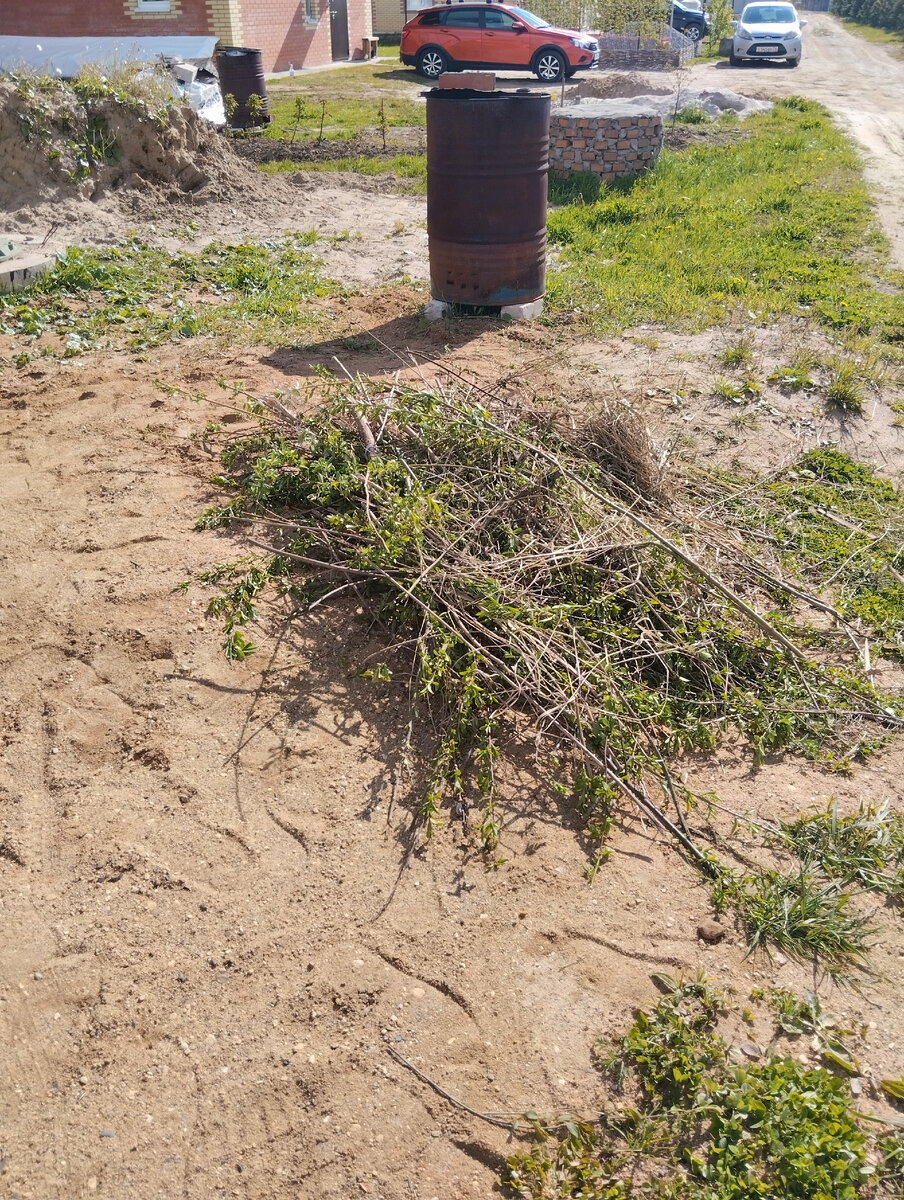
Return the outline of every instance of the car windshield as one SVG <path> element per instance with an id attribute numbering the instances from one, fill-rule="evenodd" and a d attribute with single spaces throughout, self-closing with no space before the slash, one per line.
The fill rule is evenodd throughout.
<path id="1" fill-rule="evenodd" d="M 549 27 L 549 23 L 537 15 L 518 7 L 512 7 L 509 11 L 528 25 L 537 28 L 545 28 Z"/>
<path id="2" fill-rule="evenodd" d="M 744 24 L 768 24 L 793 23 L 797 20 L 794 8 L 789 5 L 752 5 L 745 8 L 741 19 Z"/>

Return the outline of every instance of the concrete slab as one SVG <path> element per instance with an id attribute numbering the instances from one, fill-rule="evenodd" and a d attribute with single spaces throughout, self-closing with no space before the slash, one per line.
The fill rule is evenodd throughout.
<path id="1" fill-rule="evenodd" d="M 55 249 L 41 244 L 37 238 L 19 235 L 13 237 L 0 233 L 0 292 L 18 291 L 30 285 L 45 272 L 53 266 L 55 261 Z"/>

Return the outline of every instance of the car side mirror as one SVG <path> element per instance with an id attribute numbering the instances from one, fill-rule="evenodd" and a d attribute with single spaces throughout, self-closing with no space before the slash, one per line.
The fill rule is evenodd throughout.
<path id="1" fill-rule="evenodd" d="M 516 32 L 526 32 L 526 27 L 522 22 L 514 21 L 512 25 L 512 29 Z"/>
<path id="2" fill-rule="evenodd" d="M 731 29 L 736 29 L 738 25 L 738 21 L 734 20 L 732 20 L 729 24 Z"/>
<path id="3" fill-rule="evenodd" d="M 808 21 L 805 19 L 800 21 L 800 24 L 801 28 L 802 28 L 808 24 Z"/>

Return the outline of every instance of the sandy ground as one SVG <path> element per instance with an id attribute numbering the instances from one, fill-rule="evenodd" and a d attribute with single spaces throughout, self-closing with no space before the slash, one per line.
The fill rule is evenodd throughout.
<path id="1" fill-rule="evenodd" d="M 0 395 L 3 706 L 0 715 L 0 1029 L 6 1094 L 0 1122 L 0 1195 L 38 1200 L 245 1197 L 264 1200 L 370 1195 L 395 1200 L 490 1196 L 495 1170 L 513 1144 L 505 1133 L 450 1106 L 389 1055 L 390 1046 L 477 1111 L 595 1112 L 601 1089 L 589 1059 L 595 1036 L 624 1028 L 633 1008 L 656 998 L 650 973 L 702 967 L 743 996 L 754 984 L 812 987 L 811 973 L 784 960 L 746 959 L 738 931 L 714 949 L 696 939 L 696 924 L 710 913 L 706 889 L 670 847 L 626 814 L 612 841 L 613 857 L 589 888 L 573 816 L 538 784 L 529 747 L 510 746 L 500 867 L 490 871 L 460 827 L 449 824 L 429 848 L 410 832 L 416 798 L 397 786 L 405 697 L 395 685 L 366 685 L 353 669 L 380 641 L 351 610 L 288 628 L 274 611 L 254 631 L 262 652 L 242 665 L 223 660 L 217 623 L 204 617 L 205 589 L 176 590 L 180 580 L 242 551 L 233 536 L 190 532 L 194 515 L 216 495 L 206 481 L 216 462 L 195 437 L 207 418 L 224 416 L 215 376 L 244 381 L 258 392 L 311 382 L 311 365 L 335 349 L 207 353 L 190 345 L 153 352 L 146 364 L 107 354 L 5 374 Z M 427 327 L 410 315 L 418 293 L 397 288 L 344 309 L 344 320 L 480 377 L 580 398 L 614 383 L 642 397 L 664 383 L 675 345 L 654 352 L 631 337 L 576 348 L 573 359 L 547 331 L 479 323 Z M 755 772 L 728 747 L 706 766 L 686 764 L 698 789 L 716 788 L 727 806 L 773 820 L 814 804 L 901 801 L 902 743 L 844 780 L 792 761 Z M 864 1027 L 859 1057 L 876 1078 L 904 1072 L 897 1007 L 904 978 L 900 921 L 880 909 L 874 968 L 860 995 L 819 982 L 824 1001 Z M 731 413 L 706 404 L 678 414 L 649 400 L 664 435 L 771 464 L 827 434 L 808 425 L 806 403 L 731 446 L 713 436 L 719 421 L 729 436 Z M 851 447 L 895 474 L 902 464 L 900 434 L 877 403 L 872 422 L 858 422 Z M 381 375 L 398 364 L 366 353 L 349 365 Z M 727 856 L 759 853 L 747 835 L 725 842 Z M 762 355 L 779 354 L 789 339 L 778 330 Z M 685 373 L 711 369 L 701 360 L 671 368 Z M 728 1028 L 732 1041 L 750 1041 L 750 1030 Z M 159 379 L 187 394 L 161 392 Z"/>
<path id="2" fill-rule="evenodd" d="M 243 552 L 233 535 L 191 532 L 194 515 L 217 496 L 208 479 L 217 462 L 196 437 L 207 419 L 231 418 L 215 379 L 242 380 L 256 393 L 317 382 L 311 364 L 331 361 L 336 345 L 280 350 L 216 350 L 187 343 L 151 352 L 146 363 L 108 353 L 5 370 L 0 378 L 0 655 L 4 684 L 0 715 L 0 1196 L 18 1200 L 150 1200 L 376 1198 L 422 1200 L 491 1196 L 496 1168 L 513 1143 L 506 1133 L 448 1104 L 389 1054 L 394 1048 L 458 1099 L 481 1112 L 596 1112 L 602 1089 L 589 1057 L 596 1036 L 625 1029 L 634 1007 L 655 1000 L 651 972 L 703 968 L 743 997 L 755 983 L 808 989 L 813 973 L 783 959 L 747 958 L 736 928 L 714 949 L 697 940 L 696 924 L 711 914 L 706 889 L 670 847 L 626 813 L 593 888 L 572 814 L 538 784 L 530 747 L 509 746 L 500 867 L 490 871 L 460 826 L 449 824 L 429 848 L 410 832 L 415 800 L 399 782 L 405 699 L 397 687 L 357 679 L 354 665 L 380 645 L 364 614 L 331 612 L 290 627 L 272 610 L 254 631 L 261 653 L 241 665 L 224 661 L 218 624 L 204 616 L 205 589 L 176 587 L 198 571 Z M 649 330 L 580 345 L 542 328 L 418 321 L 424 288 L 400 286 L 334 303 L 337 332 L 371 328 L 388 344 L 513 387 L 579 401 L 616 392 L 638 403 L 671 452 L 772 467 L 828 437 L 900 482 L 904 439 L 885 398 L 874 398 L 866 420 L 841 422 L 814 413 L 812 403 L 768 390 L 751 429 L 739 429 L 733 409 L 707 397 L 722 334 L 680 339 Z M 774 820 L 815 804 L 901 801 L 904 743 L 899 741 L 847 779 L 789 760 L 756 771 L 728 745 L 708 764 L 682 763 L 701 792 L 714 787 L 728 807 Z M 858 994 L 818 980 L 823 1001 L 863 1029 L 856 1047 L 868 1076 L 904 1075 L 899 1008 L 904 979 L 900 918 L 881 908 L 871 974 Z M 372 238 L 320 245 L 329 272 L 343 277 L 356 253 L 375 279 L 397 247 L 392 221 L 416 223 L 423 202 L 317 183 L 298 203 L 326 231 L 374 229 Z M 794 326 L 757 334 L 758 371 L 765 374 L 803 331 Z M 399 364 L 383 351 L 351 354 L 349 368 L 388 376 Z M 722 844 L 730 862 L 762 852 L 741 832 Z M 806 93 L 815 51 L 798 71 L 768 77 Z M 732 86 L 765 86 L 766 71 L 736 72 Z M 727 1027 L 731 1041 L 750 1041 L 751 1030 Z M 707 814 L 695 813 L 693 829 L 707 836 Z M 689 399 L 676 408 L 670 393 L 680 386 Z M 881 1106 L 866 1086 L 863 1107 Z"/>

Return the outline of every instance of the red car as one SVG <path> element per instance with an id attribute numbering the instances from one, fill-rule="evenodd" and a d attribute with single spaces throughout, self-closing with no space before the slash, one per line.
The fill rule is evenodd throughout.
<path id="1" fill-rule="evenodd" d="M 445 72 L 467 68 L 528 69 L 544 83 L 554 83 L 580 70 L 598 66 L 599 42 L 585 34 L 553 27 L 536 15 L 519 7 L 495 3 L 468 4 L 456 3 L 424 10 L 406 24 L 402 30 L 400 55 L 402 63 L 415 66 L 418 72 L 430 80 Z"/>

